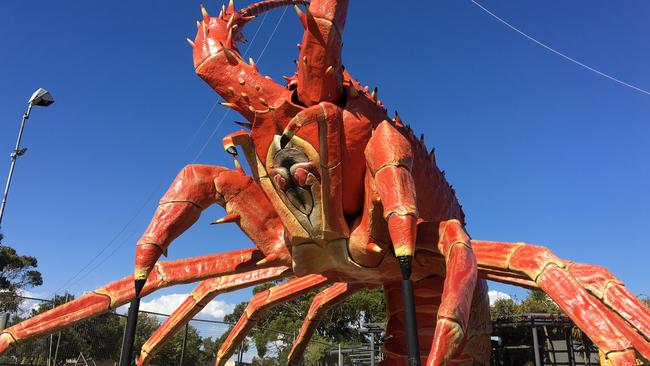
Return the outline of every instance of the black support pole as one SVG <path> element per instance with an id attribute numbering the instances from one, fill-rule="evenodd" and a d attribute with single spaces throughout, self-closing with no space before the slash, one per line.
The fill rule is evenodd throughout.
<path id="1" fill-rule="evenodd" d="M 418 339 L 416 315 L 413 289 L 411 279 L 410 281 L 412 257 L 410 256 L 402 256 L 398 258 L 402 274 L 402 292 L 407 339 L 408 353 L 408 366 L 420 366 L 419 341 Z"/>
<path id="2" fill-rule="evenodd" d="M 146 280 L 135 280 L 135 298 L 131 301 L 128 314 L 127 323 L 122 345 L 122 351 L 119 366 L 131 366 L 132 362 L 134 342 L 140 303 L 140 294 L 145 284 Z"/>

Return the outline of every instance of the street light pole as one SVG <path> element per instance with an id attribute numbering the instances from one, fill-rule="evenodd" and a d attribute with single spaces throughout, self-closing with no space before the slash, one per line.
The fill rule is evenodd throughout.
<path id="1" fill-rule="evenodd" d="M 8 177 L 6 183 L 2 201 L 0 208 L 0 228 L 2 221 L 6 204 L 10 186 L 16 162 L 18 157 L 24 155 L 27 149 L 20 149 L 20 144 L 25 124 L 29 117 L 32 107 L 31 102 L 28 106 L 27 111 L 23 115 L 15 148 L 10 155 L 11 159 L 11 163 Z"/>
<path id="2" fill-rule="evenodd" d="M 2 222 L 12 178 L 17 158 L 25 154 L 28 148 L 20 148 L 20 144 L 26 121 L 28 120 L 33 106 L 48 106 L 54 102 L 52 96 L 45 89 L 39 88 L 30 98 L 26 112 L 23 115 L 15 148 L 10 155 L 11 163 L 9 172 L 3 196 L 2 202 L 0 206 L 0 227 L 1 229 Z"/>

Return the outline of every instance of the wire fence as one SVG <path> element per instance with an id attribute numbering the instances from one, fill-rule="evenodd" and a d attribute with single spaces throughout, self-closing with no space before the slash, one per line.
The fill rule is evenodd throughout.
<path id="1" fill-rule="evenodd" d="M 108 312 L 90 319 L 84 320 L 53 334 L 19 343 L 0 356 L 0 366 L 18 365 L 31 366 L 54 366 L 75 365 L 112 366 L 117 365 L 121 351 L 122 340 L 126 323 L 126 315 L 115 312 Z M 230 330 L 234 323 L 215 320 L 201 319 L 195 317 L 159 349 L 149 364 L 159 366 L 193 366 L 214 365 L 216 353 L 221 344 L 222 336 Z M 243 345 L 236 349 L 229 365 L 250 365 L 252 360 L 260 356 L 254 339 L 270 339 L 270 343 L 265 345 L 266 357 L 271 358 L 287 352 L 291 347 L 296 334 L 263 327 L 255 327 L 250 333 Z M 136 361 L 144 343 L 163 322 L 168 318 L 169 314 L 146 311 L 140 311 L 136 333 L 134 362 Z M 53 300 L 21 297 L 25 305 L 17 312 L 11 314 L 6 327 L 17 324 L 36 312 L 52 308 Z M 322 341 L 311 341 L 310 345 L 315 345 L 324 351 L 322 365 L 337 365 L 337 355 L 329 355 L 328 350 L 338 347 Z"/>
<path id="2" fill-rule="evenodd" d="M 491 366 L 525 365 L 550 366 L 596 366 L 600 364 L 598 349 L 565 315 L 533 314 L 524 314 L 493 321 Z M 19 343 L 0 357 L 0 366 L 70 366 L 75 365 L 116 366 L 120 356 L 122 340 L 127 316 L 114 312 L 110 312 L 79 322 L 54 334 Z M 155 366 L 195 366 L 214 365 L 216 353 L 233 323 L 203 319 L 195 317 L 160 348 L 148 364 Z M 261 327 L 254 327 L 240 348 L 236 349 L 228 364 L 233 366 L 256 365 L 283 365 L 295 339 L 296 333 Z M 329 366 L 351 365 L 356 366 L 377 364 L 383 359 L 380 351 L 383 340 L 383 327 L 377 323 L 376 335 L 371 336 L 365 344 L 342 346 L 317 340 L 311 341 L 308 349 L 317 355 L 317 361 L 304 362 L 309 365 Z M 170 315 L 140 310 L 135 343 L 135 362 L 144 343 L 151 335 Z M 53 300 L 22 297 L 23 309 L 11 315 L 8 326 L 16 324 L 36 312 L 52 308 Z M 256 340 L 263 340 L 263 345 L 256 344 Z"/>

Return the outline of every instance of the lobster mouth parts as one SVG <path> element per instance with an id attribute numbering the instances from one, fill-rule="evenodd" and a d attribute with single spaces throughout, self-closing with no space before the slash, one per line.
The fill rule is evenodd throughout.
<path id="1" fill-rule="evenodd" d="M 309 219 L 314 208 L 314 198 L 312 186 L 319 181 L 319 175 L 317 170 L 304 153 L 289 143 L 285 148 L 278 151 L 273 158 L 272 174 L 274 182 L 277 188 L 285 194 L 287 199 L 296 210 L 303 214 Z"/>

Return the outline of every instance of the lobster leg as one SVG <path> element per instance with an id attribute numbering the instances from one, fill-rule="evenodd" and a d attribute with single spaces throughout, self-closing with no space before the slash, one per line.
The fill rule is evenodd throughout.
<path id="1" fill-rule="evenodd" d="M 308 345 L 310 338 L 312 337 L 324 315 L 331 307 L 343 301 L 350 296 L 362 289 L 362 286 L 345 283 L 336 283 L 322 291 L 314 297 L 304 322 L 295 340 L 288 357 L 288 365 L 299 365 L 303 354 Z"/>
<path id="2" fill-rule="evenodd" d="M 189 165 L 182 169 L 162 199 L 148 227 L 138 242 L 136 249 L 135 280 L 145 280 L 159 257 L 167 252 L 168 247 L 172 241 L 192 225 L 199 217 L 202 211 L 212 204 L 217 203 L 224 207 L 228 215 L 214 223 L 236 222 L 259 249 L 267 256 L 271 255 L 278 263 L 289 264 L 290 256 L 284 242 L 284 230 L 279 218 L 259 186 L 248 176 L 241 171 L 221 167 L 202 165 Z"/>
<path id="3" fill-rule="evenodd" d="M 297 91 L 299 100 L 308 107 L 321 102 L 339 103 L 342 95 L 343 71 L 341 60 L 342 36 L 347 12 L 348 0 L 312 0 L 308 10 L 304 15 L 298 10 L 302 23 L 305 29 L 303 38 L 300 48 L 300 56 L 297 69 L 298 85 Z"/>
<path id="4" fill-rule="evenodd" d="M 478 280 L 475 289 L 472 301 L 470 318 L 461 352 L 448 364 L 453 365 L 484 365 L 486 366 L 490 364 L 490 359 L 492 324 L 490 314 L 489 297 L 487 296 L 488 288 L 485 280 Z"/>
<path id="5" fill-rule="evenodd" d="M 265 282 L 281 279 L 291 275 L 291 270 L 285 267 L 271 267 L 244 273 L 214 278 L 202 281 L 192 292 L 188 297 L 148 339 L 143 346 L 137 366 L 147 365 L 151 359 L 159 349 L 210 302 L 219 294 L 238 290 Z"/>
<path id="6" fill-rule="evenodd" d="M 413 153 L 409 141 L 388 122 L 384 120 L 375 130 L 372 137 L 368 143 L 365 152 L 368 167 L 374 179 L 377 191 L 383 207 L 383 215 L 386 220 L 396 257 L 412 257 L 415 250 L 418 211 L 416 203 L 415 186 L 411 170 L 413 162 Z"/>
<path id="7" fill-rule="evenodd" d="M 389 233 L 395 254 L 399 262 L 402 276 L 402 295 L 404 303 L 405 327 L 407 331 L 407 336 L 409 356 L 409 363 L 420 366 L 419 344 L 413 286 L 411 279 L 412 261 L 415 250 L 418 212 L 416 202 L 416 193 L 414 179 L 411 173 L 413 162 L 413 152 L 409 141 L 387 121 L 383 121 L 377 127 L 367 145 L 365 152 L 368 169 L 374 180 L 377 192 L 383 207 L 383 214 L 388 226 Z"/>
<path id="8" fill-rule="evenodd" d="M 236 346 L 242 342 L 249 332 L 256 324 L 263 312 L 274 306 L 305 294 L 311 291 L 327 285 L 329 281 L 326 277 L 314 274 L 301 277 L 290 280 L 282 284 L 257 294 L 252 298 L 241 317 L 228 336 L 222 345 L 217 354 L 215 365 L 219 366 L 224 365 Z"/>
<path id="9" fill-rule="evenodd" d="M 455 355 L 449 360 L 448 365 L 489 365 L 490 351 L 491 320 L 489 310 L 489 299 L 487 295 L 487 283 L 483 280 L 478 280 L 474 292 L 470 309 L 470 317 L 463 340 Z M 437 315 L 442 302 L 442 294 L 445 278 L 438 277 L 424 279 L 414 283 L 414 287 L 417 306 L 418 334 L 420 341 L 421 364 L 425 364 L 429 353 L 437 324 Z M 411 366 L 404 352 L 406 345 L 404 325 L 404 311 L 403 302 L 400 295 L 400 283 L 396 282 L 384 286 L 384 293 L 388 320 L 385 331 L 384 343 L 382 351 L 387 358 L 379 365 L 386 366 Z"/>
<path id="10" fill-rule="evenodd" d="M 598 299 L 590 294 L 581 283 L 576 280 L 565 263 L 550 252 L 547 248 L 521 243 L 488 242 L 484 241 L 472 241 L 472 246 L 477 256 L 479 266 L 483 268 L 491 268 L 501 271 L 511 271 L 524 276 L 536 283 L 538 287 L 549 295 L 560 307 L 589 337 L 607 356 L 613 365 L 635 365 L 635 348 L 645 359 L 650 357 L 650 344 L 628 324 Z"/>
<path id="11" fill-rule="evenodd" d="M 438 311 L 436 327 L 431 349 L 427 362 L 428 366 L 446 365 L 449 360 L 457 353 L 467 333 L 473 294 L 475 289 L 477 278 L 477 264 L 470 243 L 469 237 L 458 220 L 449 220 L 441 222 L 438 248 L 446 259 L 446 274 L 440 307 Z"/>
<path id="12" fill-rule="evenodd" d="M 640 333 L 647 339 L 650 340 L 650 310 L 635 296 L 624 286 L 623 282 L 610 273 L 606 268 L 598 266 L 565 261 L 567 269 L 586 290 L 601 301 L 629 323 Z"/>
<path id="13" fill-rule="evenodd" d="M 408 281 L 410 274 L 410 261 L 414 252 L 416 240 L 418 211 L 416 203 L 415 187 L 412 174 L 413 154 L 410 142 L 389 123 L 385 120 L 375 130 L 366 148 L 366 158 L 370 172 L 373 176 L 377 191 L 382 204 L 395 254 L 400 261 L 404 282 L 404 297 L 406 302 L 408 296 Z M 427 365 L 444 365 L 458 350 L 463 339 L 469 317 L 469 312 L 477 276 L 477 267 L 468 236 L 458 220 L 448 220 L 440 223 L 438 248 L 446 261 L 446 276 L 442 305 L 439 310 L 436 331 Z M 416 335 L 410 335 L 409 348 L 413 362 L 418 362 L 420 357 L 415 354 L 418 348 Z M 408 315 L 415 311 L 406 311 L 406 319 L 407 329 L 414 328 L 414 319 L 410 320 Z M 410 308 L 405 304 L 405 309 Z"/>
<path id="14" fill-rule="evenodd" d="M 15 343 L 50 334 L 81 321 L 114 309 L 129 302 L 135 295 L 133 276 L 128 276 L 84 295 L 75 300 L 33 317 L 2 331 L 0 338 L 0 353 L 4 352 Z M 257 249 L 245 249 L 222 254 L 210 255 L 181 260 L 157 263 L 154 268 L 142 292 L 143 296 L 161 288 L 177 284 L 189 283 L 208 278 L 252 271 L 260 268 L 256 263 L 265 256 Z M 276 270 L 287 270 L 287 266 Z"/>

